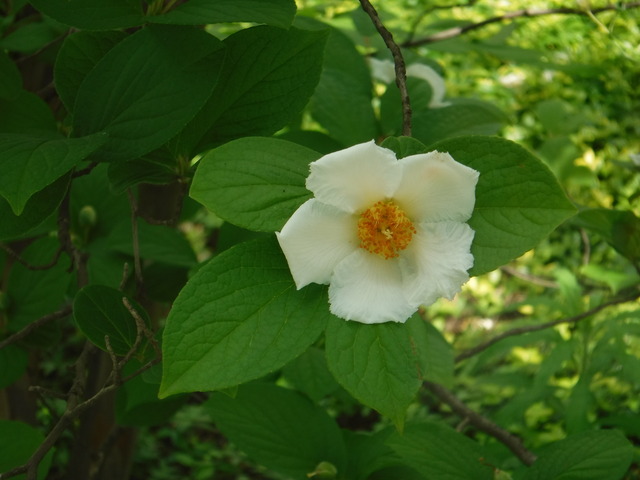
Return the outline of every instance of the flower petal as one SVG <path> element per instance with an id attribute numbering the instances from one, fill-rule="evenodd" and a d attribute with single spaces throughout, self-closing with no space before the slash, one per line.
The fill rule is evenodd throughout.
<path id="1" fill-rule="evenodd" d="M 467 272 L 473 265 L 473 257 L 470 250 L 474 235 L 474 231 L 465 223 L 447 221 L 434 223 L 421 224 L 416 226 L 417 232 L 414 236 L 410 245 L 401 255 L 400 261 L 406 293 L 411 302 L 426 305 L 430 305 L 441 297 L 452 299 L 469 277 Z"/>
<path id="2" fill-rule="evenodd" d="M 432 96 L 429 105 L 430 108 L 436 108 L 449 105 L 451 103 L 443 101 L 446 92 L 446 88 L 444 80 L 435 69 L 423 64 L 412 64 L 407 67 L 406 72 L 407 76 L 411 76 L 422 79 L 429 83 L 432 91 Z"/>
<path id="3" fill-rule="evenodd" d="M 475 202 L 475 187 L 478 179 L 479 173 L 475 170 L 457 162 L 447 153 L 434 151 L 429 153 L 409 156 L 398 161 L 403 168 L 403 177 L 397 191 L 393 197 L 415 223 L 451 220 L 463 222 L 470 218 Z"/>
<path id="4" fill-rule="evenodd" d="M 310 173 L 306 181 L 306 187 L 313 192 L 318 200 L 326 204 L 331 205 L 350 213 L 357 212 L 369 207 L 377 201 L 390 197 L 397 188 L 402 176 L 402 171 L 393 151 L 376 145 L 373 141 L 365 143 L 356 145 L 343 150 L 331 153 L 310 164 Z"/>
<path id="5" fill-rule="evenodd" d="M 404 290 L 401 272 L 398 261 L 387 260 L 363 250 L 358 250 L 347 257 L 336 266 L 329 290 L 330 309 L 333 314 L 342 318 L 368 324 L 388 322 L 405 322 L 417 309 L 418 304 L 409 304 Z"/>
<path id="6" fill-rule="evenodd" d="M 359 242 L 357 235 L 356 219 L 351 215 L 311 198 L 300 206 L 284 226 L 281 232 L 276 232 L 277 238 L 288 262 L 293 277 L 298 289 L 310 283 L 328 284 L 335 265 L 358 248 Z"/>

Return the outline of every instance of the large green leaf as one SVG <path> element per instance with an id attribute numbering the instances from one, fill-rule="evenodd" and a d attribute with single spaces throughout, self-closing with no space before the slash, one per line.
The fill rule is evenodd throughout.
<path id="1" fill-rule="evenodd" d="M 377 410 L 381 413 L 391 418 L 399 428 L 403 425 L 406 409 L 413 399 L 421 384 L 418 360 L 414 351 L 408 328 L 403 324 L 390 323 L 370 325 L 346 321 L 332 316 L 326 331 L 326 355 L 329 368 L 339 383 L 360 402 Z"/>
<path id="2" fill-rule="evenodd" d="M 627 258 L 632 262 L 636 263 L 640 262 L 640 218 L 636 217 L 632 211 L 605 209 L 587 209 L 580 212 L 576 216 L 574 220 L 577 225 L 597 233 L 619 253 Z"/>
<path id="3" fill-rule="evenodd" d="M 295 0 L 190 0 L 162 15 L 146 17 L 150 21 L 158 23 L 183 24 L 194 24 L 198 25 L 228 22 L 251 22 L 262 23 L 285 28 L 291 24 L 296 11 Z"/>
<path id="4" fill-rule="evenodd" d="M 302 111 L 318 82 L 327 31 L 308 31 L 292 28 L 288 30 L 267 26 L 260 26 L 239 31 L 224 41 L 228 54 L 220 79 L 209 101 L 179 137 L 177 149 L 181 152 L 198 153 L 211 146 L 239 137 L 254 135 L 271 135 L 284 126 Z"/>
<path id="5" fill-rule="evenodd" d="M 237 139 L 211 151 L 201 160 L 191 186 L 190 195 L 222 218 L 234 224 L 251 230 L 266 231 L 279 230 L 293 213 L 311 194 L 305 187 L 305 180 L 309 172 L 309 163 L 319 158 L 320 154 L 304 147 L 282 140 L 270 138 L 249 138 Z"/>
<path id="6" fill-rule="evenodd" d="M 11 206 L 5 199 L 0 197 L 0 217 L 2 220 L 0 223 L 0 240 L 23 238 L 33 231 L 36 227 L 43 228 L 46 233 L 48 224 L 55 225 L 55 219 L 53 214 L 60 204 L 67 191 L 69 185 L 71 174 L 69 173 L 33 195 L 27 202 L 23 210 L 22 214 L 18 216 L 14 214 Z"/>
<path id="7" fill-rule="evenodd" d="M 252 383 L 240 387 L 234 399 L 223 393 L 215 393 L 205 405 L 218 427 L 232 442 L 264 466 L 294 478 L 304 478 L 313 471 L 320 462 L 328 462 L 335 466 L 339 475 L 343 475 L 346 465 L 345 447 L 341 433 L 334 420 L 330 418 L 322 408 L 317 407 L 297 392 L 270 384 Z"/>
<path id="8" fill-rule="evenodd" d="M 283 373 L 286 379 L 294 385 L 296 389 L 304 393 L 314 401 L 318 401 L 338 389 L 339 387 L 333 376 L 329 372 L 324 351 L 319 348 L 311 346 L 307 351 L 285 366 Z"/>
<path id="9" fill-rule="evenodd" d="M 136 302 L 117 290 L 103 285 L 88 285 L 80 290 L 75 297 L 73 306 L 74 318 L 78 327 L 87 337 L 93 343 L 103 350 L 107 351 L 105 337 L 109 336 L 109 342 L 114 353 L 118 355 L 125 355 L 130 351 L 134 344 L 138 335 L 138 330 L 135 319 L 123 303 L 123 298 L 127 298 L 131 305 L 142 319 L 148 322 L 148 316 L 145 310 Z"/>
<path id="10" fill-rule="evenodd" d="M 100 32 L 80 31 L 66 37 L 63 44 L 58 53 L 54 69 L 54 74 L 56 89 L 60 98 L 64 103 L 69 111 L 73 111 L 77 93 L 85 78 L 102 57 L 118 43 L 127 36 L 123 31 L 106 31 Z"/>
<path id="11" fill-rule="evenodd" d="M 67 255 L 61 255 L 57 263 L 50 268 L 43 270 L 32 270 L 21 264 L 16 264 L 12 267 L 8 281 L 7 293 L 11 300 L 11 307 L 8 315 L 10 331 L 17 331 L 39 318 L 60 308 L 64 302 L 66 292 L 72 277 L 68 270 L 70 263 Z M 40 266 L 49 264 L 55 256 L 59 246 L 57 239 L 44 237 L 30 244 L 21 254 L 22 258 L 31 266 Z"/>
<path id="12" fill-rule="evenodd" d="M 617 480 L 622 478 L 627 470 L 632 460 L 634 453 L 633 447 L 629 442 L 619 431 L 607 430 L 603 431 L 589 431 L 574 435 L 551 445 L 541 453 L 538 459 L 528 471 L 522 480 Z"/>
<path id="13" fill-rule="evenodd" d="M 139 25 L 143 22 L 142 8 L 140 0 L 30 0 L 31 4 L 43 13 L 64 24 L 87 30 L 105 30 L 131 27 Z"/>
<path id="14" fill-rule="evenodd" d="M 22 90 L 22 80 L 20 72 L 15 65 L 4 51 L 0 51 L 0 98 L 7 99 L 12 99 Z"/>
<path id="15" fill-rule="evenodd" d="M 479 171 L 480 175 L 476 190 L 476 200 L 474 212 L 468 223 L 476 231 L 471 251 L 474 256 L 474 265 L 470 271 L 470 275 L 478 275 L 492 270 L 517 257 L 532 248 L 562 222 L 573 215 L 576 211 L 562 190 L 556 179 L 546 165 L 523 148 L 512 142 L 495 137 L 460 137 L 442 141 L 429 147 L 434 150 L 449 152 L 455 160 Z"/>
<path id="16" fill-rule="evenodd" d="M 27 462 L 31 456 L 44 440 L 44 436 L 40 431 L 29 425 L 18 421 L 0 420 L 0 472 L 6 472 Z M 37 471 L 37 476 L 38 480 L 44 480 L 50 467 L 54 451 L 50 450 L 45 456 L 39 465 Z M 14 478 L 20 479 L 26 477 L 23 475 Z"/>
<path id="17" fill-rule="evenodd" d="M 448 386 L 452 383 L 454 374 L 454 358 L 453 349 L 440 332 L 430 323 L 422 319 L 419 314 L 414 314 L 405 324 L 410 331 L 411 339 L 418 357 L 422 379 Z"/>
<path id="18" fill-rule="evenodd" d="M 140 30 L 122 41 L 108 51 L 89 72 L 77 92 L 74 110 L 74 128 L 77 136 L 105 130 L 111 136 L 100 152 L 105 160 L 109 161 L 136 158 L 164 144 L 190 121 L 210 96 L 219 74 L 225 54 L 221 41 L 203 31 L 190 27 L 152 25 Z"/>
<path id="19" fill-rule="evenodd" d="M 311 112 L 313 116 L 329 133 L 333 137 L 347 146 L 371 140 L 377 136 L 378 129 L 372 105 L 372 86 L 370 73 L 363 57 L 349 38 L 336 29 L 332 29 L 327 42 L 327 50 L 330 54 L 325 55 L 320 80 L 310 103 Z"/>
<path id="20" fill-rule="evenodd" d="M 24 90 L 20 90 L 12 97 L 7 99 L 3 99 L 0 94 L 0 110 L 2 114 L 0 117 L 0 132 L 22 134 L 40 134 L 44 132 L 56 133 L 57 129 L 56 123 L 51 110 L 45 101 L 35 94 Z"/>
<path id="21" fill-rule="evenodd" d="M 73 168 L 81 161 L 105 143 L 107 139 L 105 134 L 97 134 L 79 138 L 67 138 L 49 135 L 43 136 L 38 136 L 15 134 L 0 134 L 0 167 L 3 173 L 0 177 L 0 194 L 8 201 L 16 215 L 20 215 L 23 211 L 27 202 L 32 195 L 49 185 Z"/>
<path id="22" fill-rule="evenodd" d="M 0 349 L 0 389 L 4 389 L 20 378 L 25 372 L 28 365 L 29 355 L 27 351 L 15 345 L 10 344 Z"/>
<path id="23" fill-rule="evenodd" d="M 435 422 L 425 422 L 408 425 L 403 433 L 395 433 L 388 439 L 387 443 L 407 464 L 425 477 L 441 480 L 493 480 L 493 469 L 490 465 L 483 463 L 484 455 L 481 446 L 462 434 L 443 424 Z"/>
<path id="24" fill-rule="evenodd" d="M 311 286 L 297 292 L 287 264 L 274 237 L 240 244 L 224 252 L 200 268 L 183 289 L 174 303 L 164 332 L 163 351 L 164 372 L 160 392 L 161 397 L 183 392 L 215 390 L 237 385 L 259 377 L 279 368 L 306 350 L 316 339 L 324 328 L 328 315 L 326 289 L 319 286 Z"/>

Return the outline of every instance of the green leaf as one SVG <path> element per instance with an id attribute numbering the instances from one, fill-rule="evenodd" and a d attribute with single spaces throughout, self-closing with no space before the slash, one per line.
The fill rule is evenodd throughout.
<path id="1" fill-rule="evenodd" d="M 602 431 L 589 431 L 574 435 L 550 445 L 540 454 L 538 459 L 528 471 L 522 480 L 617 480 L 622 478 L 630 465 L 634 454 L 633 448 L 629 441 L 618 431 L 604 430 Z"/>
<path id="2" fill-rule="evenodd" d="M 318 348 L 312 346 L 307 351 L 285 366 L 283 373 L 286 378 L 300 391 L 316 402 L 338 389 L 338 385 L 328 369 L 324 351 Z"/>
<path id="3" fill-rule="evenodd" d="M 0 389 L 6 388 L 20 378 L 26 371 L 28 363 L 28 355 L 27 351 L 15 345 L 11 344 L 0 349 Z"/>
<path id="4" fill-rule="evenodd" d="M 306 350 L 317 338 L 325 326 L 329 313 L 325 287 L 311 286 L 297 292 L 287 264 L 274 237 L 245 243 L 229 249 L 201 267 L 189 281 L 176 300 L 168 317 L 164 333 L 163 350 L 164 373 L 160 391 L 161 397 L 183 392 L 215 390 L 232 386 L 260 377 L 279 368 Z"/>
<path id="5" fill-rule="evenodd" d="M 440 480 L 493 480 L 493 468 L 483 462 L 484 454 L 481 446 L 462 434 L 443 424 L 434 422 L 424 422 L 408 425 L 403 433 L 394 433 L 386 443 L 404 460 L 404 462 L 426 478 L 436 478 Z"/>
<path id="6" fill-rule="evenodd" d="M 178 409 L 182 407 L 187 399 L 184 395 L 161 400 L 157 398 L 159 384 L 146 382 L 143 374 L 137 376 L 126 382 L 118 389 L 116 400 L 116 418 L 119 425 L 140 427 L 165 424 Z M 136 360 L 131 360 L 125 367 L 123 371 L 124 376 L 132 374 L 143 365 Z M 152 370 L 161 365 L 156 365 Z"/>
<path id="7" fill-rule="evenodd" d="M 634 263 L 640 262 L 640 219 L 635 216 L 633 212 L 629 211 L 606 209 L 588 209 L 580 212 L 575 217 L 574 222 L 579 226 L 597 233 L 619 253 Z"/>
<path id="8" fill-rule="evenodd" d="M 142 221 L 138 221 L 138 241 L 141 258 L 178 266 L 193 267 L 197 262 L 195 254 L 186 238 L 176 229 L 161 225 L 151 225 Z M 112 251 L 123 253 L 133 257 L 133 246 L 132 227 L 130 222 L 126 221 L 114 227 L 108 239 L 108 243 Z"/>
<path id="9" fill-rule="evenodd" d="M 458 100 L 458 103 L 444 107 L 427 110 L 414 114 L 412 128 L 413 136 L 429 146 L 436 142 L 446 138 L 467 135 L 495 135 L 507 121 L 507 117 L 493 105 L 485 102 L 467 100 L 463 101 Z"/>
<path id="10" fill-rule="evenodd" d="M 13 99 L 22 89 L 22 78 L 19 70 L 13 62 L 4 51 L 0 51 L 0 98 L 5 99 Z"/>
<path id="11" fill-rule="evenodd" d="M 6 472 L 27 462 L 31 456 L 44 440 L 44 436 L 41 432 L 27 424 L 18 421 L 0 420 L 0 472 Z M 38 480 L 43 480 L 47 477 L 54 451 L 50 450 L 39 464 L 37 471 L 37 476 Z M 20 479 L 25 479 L 24 475 L 13 478 Z"/>
<path id="12" fill-rule="evenodd" d="M 9 320 L 9 331 L 18 331 L 37 319 L 58 309 L 62 306 L 72 276 L 68 271 L 70 262 L 66 255 L 61 255 L 56 264 L 45 270 L 32 270 L 21 264 L 14 264 L 9 275 L 7 292 L 11 300 L 11 308 L 7 315 Z M 32 266 L 40 266 L 49 264 L 54 258 L 59 246 L 57 239 L 45 237 L 33 242 L 21 253 L 21 257 Z"/>
<path id="13" fill-rule="evenodd" d="M 468 223 L 476 231 L 471 250 L 474 257 L 474 265 L 469 273 L 476 276 L 490 271 L 521 255 L 533 247 L 561 223 L 575 213 L 575 209 L 546 165 L 520 146 L 510 141 L 494 137 L 462 137 L 442 141 L 428 148 L 450 153 L 454 159 L 480 172 L 479 180 L 476 189 L 476 200 L 474 212 Z"/>
<path id="14" fill-rule="evenodd" d="M 37 133 L 48 132 L 55 133 L 57 130 L 56 122 L 50 108 L 41 98 L 34 94 L 20 89 L 13 98 L 7 99 L 0 98 L 0 110 L 3 114 L 0 118 L 0 132 L 9 133 Z"/>
<path id="15" fill-rule="evenodd" d="M 252 230 L 263 231 L 278 231 L 298 207 L 312 195 L 305 187 L 305 180 L 309 172 L 309 163 L 319 158 L 320 154 L 301 146 L 282 140 L 270 138 L 249 137 L 235 140 L 209 152 L 200 162 L 191 186 L 190 196 L 204 205 L 220 217 L 238 226 Z"/>
<path id="16" fill-rule="evenodd" d="M 116 355 L 125 355 L 131 350 L 137 338 L 138 330 L 135 319 L 123 303 L 123 298 L 127 298 L 137 313 L 148 323 L 148 316 L 145 310 L 135 301 L 116 289 L 101 285 L 88 285 L 80 290 L 75 297 L 73 306 L 74 318 L 78 327 L 87 337 L 90 341 L 103 350 L 108 351 L 106 347 L 105 336 L 108 336 L 111 347 Z"/>
<path id="17" fill-rule="evenodd" d="M 370 73 L 363 57 L 349 38 L 336 29 L 331 29 L 326 49 L 329 54 L 325 55 L 320 80 L 310 103 L 311 114 L 329 133 L 333 137 L 347 146 L 371 140 L 377 136 L 378 129 L 372 105 L 372 86 Z M 312 25 L 323 25 L 315 21 Z"/>
<path id="18" fill-rule="evenodd" d="M 355 432 L 348 430 L 343 430 L 349 461 L 347 475 L 344 477 L 353 480 L 363 480 L 373 478 L 378 478 L 374 472 L 383 472 L 390 468 L 401 468 L 402 460 L 386 444 L 387 439 L 395 430 L 391 427 L 387 427 L 374 433 L 364 432 Z M 393 479 L 412 480 L 416 478 L 408 474 L 408 476 L 397 476 L 391 475 L 378 477 L 382 479 Z"/>
<path id="19" fill-rule="evenodd" d="M 106 134 L 97 134 L 81 138 L 66 138 L 49 135 L 45 136 L 36 136 L 16 134 L 0 134 L 0 164 L 3 174 L 0 178 L 0 194 L 8 201 L 16 215 L 21 215 L 30 197 L 62 176 L 106 142 Z"/>
<path id="20" fill-rule="evenodd" d="M 93 30 L 104 30 L 133 27 L 141 24 L 143 20 L 141 4 L 140 0 L 29 0 L 36 9 L 60 22 L 80 29 Z"/>
<path id="21" fill-rule="evenodd" d="M 74 110 L 74 128 L 77 136 L 106 130 L 111 138 L 100 152 L 106 161 L 133 159 L 147 153 L 163 144 L 180 131 L 194 116 L 210 96 L 218 77 L 225 53 L 221 42 L 205 32 L 191 27 L 165 26 L 154 25 L 143 28 L 117 44 L 104 55 L 87 75 L 77 93 Z"/>
<path id="22" fill-rule="evenodd" d="M 163 15 L 146 17 L 149 21 L 159 23 L 182 24 L 193 24 L 198 25 L 231 22 L 248 22 L 263 23 L 279 27 L 286 28 L 290 26 L 296 11 L 296 5 L 294 0 L 217 0 L 213 3 L 209 0 L 191 0 L 182 4 Z"/>
<path id="23" fill-rule="evenodd" d="M 449 386 L 452 384 L 454 373 L 454 354 L 451 346 L 437 329 L 430 323 L 422 319 L 419 314 L 415 314 L 405 323 L 410 332 L 411 341 L 417 354 L 421 373 L 421 379 Z"/>
<path id="24" fill-rule="evenodd" d="M 45 18 L 43 20 L 24 24 L 4 36 L 0 41 L 0 48 L 9 51 L 28 53 L 35 53 L 39 50 L 54 42 L 67 28 L 49 19 Z"/>
<path id="25" fill-rule="evenodd" d="M 429 150 L 422 142 L 412 137 L 400 136 L 402 137 L 387 137 L 380 146 L 394 151 L 399 159 L 413 155 L 428 152 Z"/>
<path id="26" fill-rule="evenodd" d="M 68 189 L 71 175 L 69 174 L 61 177 L 56 181 L 33 195 L 27 202 L 23 210 L 22 214 L 18 216 L 14 214 L 11 206 L 5 199 L 0 197 L 0 217 L 2 220 L 0 223 L 0 240 L 23 238 L 30 234 L 36 227 L 49 225 L 44 221 L 54 216 L 52 214 L 59 206 Z M 52 219 L 52 225 L 55 225 L 55 219 Z"/>
<path id="27" fill-rule="evenodd" d="M 161 150 L 152 152 L 146 156 L 125 162 L 114 162 L 109 165 L 108 175 L 112 190 L 116 193 L 123 193 L 126 189 L 131 187 L 140 183 L 145 183 L 158 185 L 171 183 L 178 178 L 178 168 L 176 159 L 171 156 L 167 150 L 163 149 Z"/>
<path id="28" fill-rule="evenodd" d="M 294 28 L 286 30 L 268 26 L 260 26 L 239 31 L 224 41 L 228 54 L 220 79 L 209 101 L 180 136 L 177 149 L 181 152 L 199 153 L 215 144 L 220 144 L 235 138 L 254 135 L 271 135 L 284 126 L 303 110 L 319 79 L 321 63 L 327 31 L 307 31 Z"/>
<path id="29" fill-rule="evenodd" d="M 380 110 L 381 124 L 383 131 L 386 135 L 399 135 L 402 131 L 402 105 L 400 93 L 394 82 L 387 86 L 387 89 L 380 99 Z M 428 111 L 429 104 L 433 93 L 431 85 L 425 80 L 414 77 L 407 77 L 407 88 L 409 92 L 412 110 L 414 116 L 421 111 Z"/>
<path id="30" fill-rule="evenodd" d="M 219 392 L 212 395 L 205 407 L 221 431 L 236 445 L 261 464 L 267 467 L 292 478 L 305 478 L 321 462 L 329 462 L 337 468 L 339 476 L 343 473 L 346 466 L 345 446 L 341 433 L 333 419 L 324 411 L 296 392 L 270 384 L 254 383 L 239 387 L 235 399 Z"/>
<path id="31" fill-rule="evenodd" d="M 59 96 L 69 111 L 73 111 L 77 93 L 84 79 L 104 55 L 127 36 L 123 31 L 109 31 L 99 32 L 81 31 L 66 37 L 63 44 L 58 53 L 54 67 L 54 76 L 56 88 Z"/>
<path id="32" fill-rule="evenodd" d="M 338 382 L 353 396 L 362 403 L 377 410 L 382 414 L 391 418 L 398 428 L 402 427 L 407 407 L 414 398 L 421 384 L 418 361 L 414 352 L 406 325 L 389 323 L 370 325 L 346 321 L 332 316 L 326 331 L 326 353 L 328 366 Z"/>

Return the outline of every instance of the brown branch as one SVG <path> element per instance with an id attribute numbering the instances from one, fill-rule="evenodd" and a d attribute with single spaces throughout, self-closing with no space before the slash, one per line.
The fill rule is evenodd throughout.
<path id="1" fill-rule="evenodd" d="M 400 48 L 393 38 L 393 36 L 382 23 L 377 12 L 369 0 L 360 0 L 361 6 L 371 19 L 375 27 L 393 56 L 395 67 L 396 84 L 400 92 L 401 97 L 403 120 L 403 136 L 411 136 L 411 119 L 412 113 L 409 95 L 406 82 L 406 65 Z"/>
<path id="2" fill-rule="evenodd" d="M 143 280 L 140 256 L 138 222 L 138 204 L 131 190 L 128 188 L 127 193 L 131 210 L 132 233 L 134 264 L 134 273 L 136 284 L 136 288 L 138 295 L 142 292 L 144 283 Z"/>
<path id="3" fill-rule="evenodd" d="M 542 286 L 542 287 L 555 289 L 559 288 L 558 283 L 556 282 L 542 277 L 536 276 L 522 272 L 513 267 L 505 265 L 500 268 L 500 270 L 509 275 L 523 280 L 536 285 Z"/>
<path id="4" fill-rule="evenodd" d="M 503 444 L 526 465 L 531 465 L 535 462 L 536 458 L 535 454 L 526 448 L 520 439 L 497 425 L 487 418 L 472 410 L 448 390 L 444 387 L 438 384 L 430 382 L 424 382 L 425 387 L 444 403 L 450 406 L 453 411 L 461 417 L 480 430 L 491 436 Z"/>
<path id="5" fill-rule="evenodd" d="M 455 361 L 459 362 L 483 351 L 500 341 L 511 336 L 520 335 L 550 328 L 563 323 L 577 323 L 611 306 L 633 301 L 640 297 L 640 292 L 634 290 L 633 294 L 624 296 L 610 300 L 580 314 L 536 325 L 525 326 L 511 329 L 504 332 L 472 348 L 463 351 L 455 357 Z"/>
<path id="6" fill-rule="evenodd" d="M 26 337 L 36 329 L 52 321 L 63 318 L 71 313 L 72 309 L 71 305 L 66 305 L 66 306 L 57 311 L 42 317 L 28 324 L 27 326 L 0 342 L 0 350 L 7 346 L 20 340 Z"/>
<path id="7" fill-rule="evenodd" d="M 14 260 L 18 262 L 30 270 L 36 271 L 41 270 L 46 270 L 51 268 L 55 266 L 58 262 L 61 255 L 64 250 L 62 247 L 59 247 L 54 255 L 54 257 L 49 263 L 42 265 L 32 265 L 7 245 L 3 243 L 0 243 L 0 247 L 11 256 Z"/>
<path id="8" fill-rule="evenodd" d="M 98 165 L 98 161 L 93 161 L 86 167 L 82 169 L 78 170 L 77 170 L 72 174 L 72 178 L 75 178 L 90 174 L 93 169 Z"/>
<path id="9" fill-rule="evenodd" d="M 547 9 L 524 9 L 511 12 L 484 20 L 480 22 L 470 24 L 460 27 L 451 28 L 428 36 L 421 39 L 407 41 L 402 44 L 403 47 L 415 47 L 449 39 L 459 36 L 471 31 L 476 30 L 491 24 L 523 17 L 533 17 L 549 15 L 575 15 L 590 16 L 606 11 L 610 11 L 614 10 L 619 11 L 633 9 L 640 7 L 640 0 L 619 5 L 612 4 L 588 10 L 568 7 L 553 8 Z"/>

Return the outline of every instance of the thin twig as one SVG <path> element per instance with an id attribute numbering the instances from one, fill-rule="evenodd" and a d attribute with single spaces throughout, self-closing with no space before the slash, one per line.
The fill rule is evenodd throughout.
<path id="1" fill-rule="evenodd" d="M 450 406 L 453 411 L 461 417 L 480 430 L 486 433 L 499 441 L 508 448 L 526 465 L 531 465 L 535 462 L 536 458 L 535 454 L 526 448 L 523 444 L 520 439 L 497 425 L 487 418 L 472 410 L 448 390 L 444 387 L 438 384 L 430 382 L 423 382 L 429 391 L 430 391 L 444 403 Z"/>
<path id="2" fill-rule="evenodd" d="M 499 269 L 501 270 L 509 275 L 514 277 L 519 278 L 533 284 L 548 288 L 556 289 L 559 288 L 558 283 L 554 281 L 541 277 L 525 273 L 520 271 L 515 268 L 508 265 L 504 265 Z"/>
<path id="3" fill-rule="evenodd" d="M 28 324 L 27 326 L 0 342 L 0 350 L 7 346 L 16 342 L 26 337 L 35 330 L 49 322 L 66 317 L 68 315 L 72 312 L 72 305 L 67 305 L 57 311 L 46 315 Z"/>
<path id="4" fill-rule="evenodd" d="M 588 10 L 566 7 L 546 9 L 524 9 L 511 12 L 460 27 L 451 28 L 428 36 L 421 39 L 408 41 L 403 43 L 401 47 L 415 47 L 450 39 L 481 28 L 487 25 L 521 17 L 533 17 L 558 14 L 561 15 L 574 15 L 591 16 L 602 12 L 615 10 L 619 11 L 632 9 L 640 7 L 640 1 L 636 1 L 617 5 L 611 4 L 601 7 Z"/>
<path id="5" fill-rule="evenodd" d="M 406 41 L 402 44 L 412 41 L 416 33 L 417 29 L 420 24 L 428 15 L 437 10 L 448 10 L 456 8 L 461 8 L 470 7 L 477 3 L 477 0 L 470 0 L 464 3 L 456 3 L 445 5 L 434 5 L 421 11 L 416 17 L 416 18 L 412 24 L 409 35 Z"/>
<path id="6" fill-rule="evenodd" d="M 59 247 L 55 253 L 53 259 L 49 263 L 42 265 L 32 265 L 7 245 L 3 243 L 0 243 L 0 247 L 11 256 L 14 260 L 18 262 L 27 268 L 27 269 L 35 271 L 51 269 L 57 264 L 61 255 L 64 250 L 62 247 Z"/>
<path id="7" fill-rule="evenodd" d="M 98 165 L 98 161 L 92 161 L 88 166 L 82 169 L 81 169 L 74 172 L 73 171 L 72 178 L 82 177 L 81 176 L 87 175 Z"/>
<path id="8" fill-rule="evenodd" d="M 401 98 L 403 118 L 403 136 L 411 136 L 411 119 L 412 113 L 409 95 L 406 82 L 406 65 L 400 48 L 393 38 L 393 36 L 382 23 L 377 12 L 369 0 L 360 0 L 361 6 L 371 19 L 375 27 L 393 56 L 395 67 L 396 84 L 400 92 Z"/>
<path id="9" fill-rule="evenodd" d="M 563 323 L 576 323 L 589 317 L 611 306 L 633 301 L 640 297 L 640 292 L 634 291 L 633 295 L 628 295 L 610 300 L 580 314 L 536 325 L 525 326 L 511 329 L 504 332 L 472 348 L 465 350 L 456 356 L 455 361 L 458 362 L 480 353 L 498 342 L 504 339 L 512 336 L 525 334 L 550 328 Z"/>
<path id="10" fill-rule="evenodd" d="M 161 350 L 159 345 L 155 338 L 153 333 L 147 326 L 144 320 L 126 297 L 122 297 L 122 301 L 125 307 L 129 312 L 135 320 L 138 332 L 144 335 L 147 340 L 148 340 L 157 356 L 161 356 Z"/>

